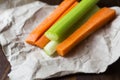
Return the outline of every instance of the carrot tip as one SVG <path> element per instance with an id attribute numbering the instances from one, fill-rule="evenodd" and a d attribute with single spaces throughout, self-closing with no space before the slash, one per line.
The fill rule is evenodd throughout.
<path id="1" fill-rule="evenodd" d="M 27 40 L 24 41 L 27 43 L 33 45 L 35 45 L 34 42 Z"/>
<path id="2" fill-rule="evenodd" d="M 44 47 L 44 45 L 38 45 L 40 44 L 36 42 L 35 45 L 40 48 L 43 49 Z"/>

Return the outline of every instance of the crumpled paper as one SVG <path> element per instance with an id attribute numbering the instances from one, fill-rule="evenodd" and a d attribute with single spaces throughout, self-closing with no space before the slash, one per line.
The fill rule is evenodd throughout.
<path id="1" fill-rule="evenodd" d="M 15 8 L 15 7 L 23 5 L 29 3 L 36 1 L 37 0 L 0 0 L 0 10 L 4 11 L 5 10 L 11 8 Z"/>
<path id="2" fill-rule="evenodd" d="M 57 77 L 69 74 L 78 73 L 76 72 L 91 73 L 101 73 L 105 71 L 109 65 L 116 61 L 120 56 L 120 8 L 118 7 L 113 7 L 113 9 L 115 9 L 117 13 L 117 17 L 111 22 L 107 25 L 105 26 L 101 29 L 97 31 L 85 40 L 78 45 L 71 51 L 67 57 L 62 57 L 58 56 L 52 57 L 47 56 L 43 50 L 37 47 L 30 45 L 25 42 L 25 39 L 32 30 L 46 17 L 54 10 L 55 6 L 48 5 L 42 2 L 34 2 L 20 7 L 14 8 L 7 10 L 0 15 L 0 43 L 2 47 L 4 52 L 8 59 L 12 67 L 12 69 L 9 75 L 10 80 L 27 80 L 44 79 L 53 77 Z"/>

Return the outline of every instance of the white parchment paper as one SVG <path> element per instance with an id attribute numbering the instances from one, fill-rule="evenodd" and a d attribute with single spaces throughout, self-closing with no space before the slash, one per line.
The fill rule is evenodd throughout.
<path id="1" fill-rule="evenodd" d="M 117 17 L 111 22 L 100 30 L 97 31 L 77 46 L 71 51 L 67 57 L 59 57 L 61 56 L 50 57 L 45 54 L 43 50 L 37 47 L 33 46 L 30 45 L 25 42 L 25 39 L 32 30 L 47 16 L 54 10 L 55 6 L 51 6 L 46 4 L 42 2 L 33 2 L 29 4 L 28 4 L 18 7 L 6 10 L 0 14 L 0 43 L 2 47 L 4 52 L 12 66 L 12 69 L 9 75 L 10 80 L 27 80 L 44 79 L 52 77 L 57 77 L 65 75 L 79 72 L 90 73 L 100 73 L 105 71 L 109 65 L 116 61 L 120 56 L 120 8 L 118 7 L 113 7 L 113 9 L 115 9 L 117 13 Z"/>
<path id="2" fill-rule="evenodd" d="M 0 0 L 0 10 L 4 11 L 5 10 L 10 8 L 14 8 L 18 6 L 23 6 L 21 5 L 27 4 L 38 0 Z"/>

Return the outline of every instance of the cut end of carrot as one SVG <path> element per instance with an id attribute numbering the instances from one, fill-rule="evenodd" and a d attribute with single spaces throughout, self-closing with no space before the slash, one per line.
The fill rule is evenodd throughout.
<path id="1" fill-rule="evenodd" d="M 40 38 L 40 39 L 35 42 L 35 45 L 43 49 L 45 46 L 50 40 L 44 35 Z"/>
<path id="2" fill-rule="evenodd" d="M 63 50 L 61 46 L 58 45 L 56 48 L 58 55 L 63 56 L 61 57 L 65 56 L 65 52 L 66 54 L 67 52 Z M 61 48 L 60 49 L 60 47 L 61 47 Z"/>
<path id="3" fill-rule="evenodd" d="M 34 42 L 27 40 L 26 39 L 26 43 L 33 45 L 35 45 Z"/>
<path id="4" fill-rule="evenodd" d="M 35 37 L 34 39 L 35 35 L 31 35 L 31 34 L 26 38 L 25 42 L 26 41 L 28 44 L 35 45 L 36 38 Z"/>
<path id="5" fill-rule="evenodd" d="M 26 43 L 33 45 L 35 45 L 35 43 L 34 42 L 29 40 L 25 40 Z"/>

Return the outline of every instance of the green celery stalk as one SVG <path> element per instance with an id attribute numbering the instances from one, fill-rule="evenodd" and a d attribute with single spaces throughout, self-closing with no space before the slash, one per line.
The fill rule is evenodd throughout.
<path id="1" fill-rule="evenodd" d="M 67 34 L 67 31 L 71 29 L 72 25 L 74 24 L 80 19 L 84 18 L 84 15 L 88 13 L 87 12 L 93 8 L 96 4 L 98 1 L 99 0 L 83 0 L 76 6 L 74 7 L 76 8 L 74 8 L 67 14 L 57 22 L 45 33 L 46 37 L 50 39 L 51 40 L 60 40 L 63 36 Z"/>
<path id="2" fill-rule="evenodd" d="M 91 16 L 100 9 L 99 7 L 95 5 L 92 9 L 92 10 L 89 11 L 89 14 L 84 15 L 83 19 L 80 19 L 73 25 L 72 26 L 69 30 L 68 28 L 67 34 L 62 36 L 58 41 L 60 42 L 64 40 L 65 39 L 70 35 L 77 29 L 87 21 L 90 17 Z"/>
<path id="3" fill-rule="evenodd" d="M 89 13 L 90 14 L 86 14 L 84 17 L 84 19 L 81 19 L 74 24 L 76 25 L 73 25 L 72 29 L 69 30 L 68 34 L 63 36 L 59 41 L 51 41 L 44 47 L 44 51 L 50 56 L 54 54 L 56 51 L 56 46 L 66 38 L 71 34 L 78 28 L 86 22 L 93 14 L 99 10 L 99 7 L 95 6 L 94 7 Z"/>

